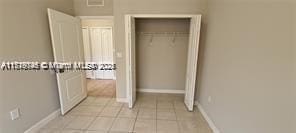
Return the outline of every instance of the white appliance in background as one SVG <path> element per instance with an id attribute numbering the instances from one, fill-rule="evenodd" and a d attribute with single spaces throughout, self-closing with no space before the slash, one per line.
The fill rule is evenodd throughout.
<path id="1" fill-rule="evenodd" d="M 83 38 L 84 46 L 85 60 L 88 62 L 96 62 L 99 64 L 114 64 L 113 57 L 113 47 L 112 28 L 110 27 L 86 27 L 88 28 L 83 28 Z M 97 70 L 95 71 L 86 71 L 86 77 L 92 79 L 115 79 L 115 71 L 113 70 Z"/>

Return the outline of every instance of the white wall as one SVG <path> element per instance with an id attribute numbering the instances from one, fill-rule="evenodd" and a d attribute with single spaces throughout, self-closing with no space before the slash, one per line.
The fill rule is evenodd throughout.
<path id="1" fill-rule="evenodd" d="M 87 0 L 71 0 L 74 1 L 74 5 L 75 13 L 76 16 L 112 16 L 113 14 L 113 0 L 104 0 L 104 6 L 87 6 Z"/>
<path id="2" fill-rule="evenodd" d="M 242 0 L 238 1 L 228 0 L 226 3 L 225 0 L 212 0 L 209 4 L 206 36 L 205 45 L 203 52 L 201 66 L 202 64 L 199 86 L 198 99 L 218 128 L 224 133 L 292 133 L 292 120 L 295 113 L 295 97 L 292 77 L 293 75 L 293 55 L 296 51 L 293 51 L 293 28 L 292 18 L 293 4 L 280 1 L 253 0 L 249 1 Z M 212 96 L 212 103 L 207 103 L 208 96 Z"/>
<path id="3" fill-rule="evenodd" d="M 113 27 L 113 19 L 83 19 L 81 22 L 82 27 Z"/>
<path id="4" fill-rule="evenodd" d="M 293 71 L 294 76 L 293 80 L 294 86 L 294 94 L 293 92 L 294 96 L 293 95 L 294 99 L 296 99 L 296 81 L 295 83 L 296 79 L 296 51 L 295 53 L 296 49 L 296 3 L 295 3 L 291 6 L 293 6 L 293 14 L 292 12 L 293 18 L 293 32 L 292 36 L 294 39 L 293 48 L 294 46 L 293 50 L 294 56 L 293 55 L 294 61 L 293 59 L 294 63 L 294 67 L 293 65 L 294 73 Z M 296 131 L 296 102 L 294 102 L 294 108 L 295 106 L 294 110 L 295 114 L 294 112 L 294 121 L 293 126 L 294 124 L 293 128 L 294 126 L 293 131 L 295 133 Z M 296 101 L 296 100 L 293 100 L 295 101 Z"/>
<path id="5" fill-rule="evenodd" d="M 53 57 L 49 31 L 49 28 L 47 14 L 47 8 L 55 9 L 69 14 L 73 14 L 73 2 L 69 0 L 21 0 L 23 1 L 15 0 L 0 0 L 0 23 L 1 21 L 0 34 L 1 39 L 0 46 L 0 62 L 5 61 L 53 61 Z M 0 115 L 0 133 L 21 133 L 59 108 L 58 90 L 55 75 L 48 72 L 6 72 L 0 71 Z M 16 107 L 20 108 L 21 114 L 21 118 L 14 121 L 10 120 L 10 116 L 9 112 Z"/>
<path id="6" fill-rule="evenodd" d="M 185 88 L 186 67 L 187 61 L 187 57 L 189 34 L 178 34 L 175 36 L 175 40 L 173 43 L 174 34 L 154 34 L 151 41 L 151 35 L 136 34 L 136 66 L 137 88 L 144 89 L 151 89 L 174 90 L 184 90 Z M 190 19 L 136 19 L 136 32 L 150 32 L 154 33 L 175 32 L 180 32 L 189 33 L 190 25 Z"/>
<path id="7" fill-rule="evenodd" d="M 4 107 L 3 109 L 4 105 L 4 88 L 3 90 L 1 83 L 0 85 L 0 133 L 1 133 L 5 132 L 3 131 L 4 119 Z M 0 32 L 0 44 L 3 44 L 4 43 L 3 40 L 3 34 L 4 33 Z M 0 4 L 0 6 L 0 17 L 1 19 L 4 13 L 3 12 L 2 4 L 1 6 Z M 3 31 L 4 25 L 3 26 L 3 21 L 0 21 L 0 31 Z M 0 77 L 0 83 L 4 80 L 3 78 L 5 77 L 1 76 Z M 2 53 L 2 49 L 0 49 L 0 53 Z M 2 61 L 1 57 L 0 58 Z M 1 4 L 1 1 L 0 3 Z M 0 46 L 2 47 L 1 45 Z"/>

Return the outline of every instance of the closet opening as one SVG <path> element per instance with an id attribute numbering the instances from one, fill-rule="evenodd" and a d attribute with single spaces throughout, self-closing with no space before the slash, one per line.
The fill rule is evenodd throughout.
<path id="1" fill-rule="evenodd" d="M 184 99 L 180 101 L 186 106 L 189 111 L 193 111 L 195 86 L 199 38 L 200 22 L 200 15 L 166 15 L 126 15 L 126 28 L 127 76 L 127 96 L 130 108 L 132 108 L 138 99 L 137 100 L 137 95 L 141 96 L 150 93 L 156 96 L 156 102 L 161 102 L 164 100 L 171 104 L 171 102 L 180 102 L 179 99 Z M 166 97 L 167 99 L 162 99 Z"/>
<path id="2" fill-rule="evenodd" d="M 113 34 L 113 19 L 109 18 L 82 18 L 81 22 L 84 48 L 84 54 L 86 62 L 95 62 L 100 65 L 98 70 L 87 70 L 86 73 L 87 82 L 86 80 L 87 90 L 87 95 L 91 97 L 99 97 L 116 98 L 116 80 L 115 67 L 116 69 L 114 53 Z"/>
<path id="3" fill-rule="evenodd" d="M 186 65 L 187 61 L 188 46 L 190 23 L 190 19 L 184 18 L 185 19 L 165 18 L 153 18 L 149 19 L 145 18 L 135 18 L 136 42 L 135 46 L 136 60 L 136 86 L 137 92 L 144 92 L 165 93 L 184 94 L 185 90 Z"/>

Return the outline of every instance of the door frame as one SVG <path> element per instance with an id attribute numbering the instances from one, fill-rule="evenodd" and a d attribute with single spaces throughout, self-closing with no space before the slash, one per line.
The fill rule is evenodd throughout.
<path id="1" fill-rule="evenodd" d="M 126 89 L 127 87 L 126 95 L 127 99 L 126 101 L 130 104 L 128 105 L 132 105 L 131 94 L 132 96 L 132 88 L 130 87 L 131 80 L 130 82 L 131 72 L 130 57 L 135 56 L 137 55 L 133 55 L 132 51 L 130 51 L 131 45 L 129 33 L 131 32 L 129 27 L 130 23 L 129 17 L 130 18 L 156 18 L 188 18 L 192 20 L 193 19 L 199 19 L 199 24 L 201 19 L 201 15 L 199 14 L 126 14 L 125 17 L 125 40 L 126 46 L 125 44 L 126 52 L 126 56 L 125 60 L 126 68 Z M 193 61 L 192 64 L 195 67 L 197 67 L 198 53 L 199 44 L 200 36 L 200 28 L 201 24 L 198 26 L 190 27 L 190 29 L 191 31 L 194 27 L 194 31 L 197 31 L 191 34 L 196 35 L 198 36 L 191 39 L 193 40 L 190 40 L 189 39 L 189 43 L 192 41 L 192 43 L 194 43 L 198 44 L 196 51 L 196 53 L 191 53 L 191 61 Z M 196 87 L 194 87 L 195 89 L 190 91 L 193 103 L 194 105 L 194 98 Z M 195 74 L 192 75 L 196 77 L 197 69 L 193 69 L 189 71 Z M 188 80 L 188 74 L 186 71 L 186 80 Z M 191 81 L 194 82 L 191 84 L 195 84 L 195 81 Z M 189 57 L 187 55 L 187 61 Z M 188 109 L 191 111 L 194 109 Z M 185 90 L 186 92 L 186 87 Z"/>
<path id="2" fill-rule="evenodd" d="M 92 27 L 86 26 L 81 28 L 83 29 L 87 29 L 88 31 L 89 36 L 90 34 L 90 29 L 110 29 L 111 31 L 112 38 L 111 36 L 112 42 L 112 48 L 113 50 L 112 49 L 113 57 L 113 63 L 116 64 L 115 58 L 116 60 L 116 58 L 114 54 L 115 54 L 114 42 L 114 38 L 113 35 L 114 35 L 113 31 L 113 27 L 111 26 L 96 26 Z M 114 70 L 114 76 L 112 80 L 116 80 L 116 70 Z M 92 49 L 91 39 L 90 35 L 89 37 L 90 47 Z M 91 78 L 94 79 L 96 80 L 96 78 Z M 92 55 L 92 51 L 91 49 L 91 53 Z"/>
<path id="3" fill-rule="evenodd" d="M 113 61 L 115 65 L 117 61 L 116 59 L 116 55 L 115 42 L 115 36 L 114 27 L 115 29 L 114 22 L 114 16 L 75 16 L 81 19 L 81 21 L 84 20 L 111 20 L 113 22 L 112 26 L 95 26 L 91 28 L 111 28 L 112 32 L 113 52 Z M 117 80 L 117 72 L 115 69 L 114 73 L 115 77 L 114 75 L 116 82 L 116 93 L 119 92 L 119 89 L 118 85 L 119 87 Z M 117 101 L 123 101 L 119 99 L 117 94 L 116 97 Z M 87 28 L 85 27 L 80 27 L 83 28 Z"/>
<path id="4" fill-rule="evenodd" d="M 92 27 L 93 28 L 111 28 L 112 32 L 113 52 L 113 59 L 115 65 L 116 63 L 116 58 L 115 54 L 116 56 L 115 49 L 115 38 L 114 34 L 115 36 L 114 32 L 115 34 L 114 30 L 115 26 L 114 28 L 114 17 L 112 16 L 76 16 L 82 20 L 80 21 L 85 20 L 111 20 L 113 22 L 112 26 L 98 26 L 94 27 L 96 26 Z M 115 79 L 117 79 L 116 74 L 116 70 L 115 73 Z M 117 86 L 117 82 L 116 85 L 116 91 L 118 91 Z M 83 28 L 89 28 L 87 27 L 80 27 Z"/>

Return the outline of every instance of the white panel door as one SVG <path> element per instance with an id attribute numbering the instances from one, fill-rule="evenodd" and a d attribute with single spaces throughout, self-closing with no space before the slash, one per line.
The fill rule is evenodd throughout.
<path id="1" fill-rule="evenodd" d="M 110 28 L 90 28 L 92 53 L 92 59 L 99 64 L 114 64 L 113 59 L 113 46 L 112 29 Z M 115 79 L 115 74 L 114 70 L 96 70 L 98 71 L 94 71 L 95 78 L 98 79 Z"/>
<path id="2" fill-rule="evenodd" d="M 103 50 L 102 52 L 103 60 L 103 64 L 114 64 L 113 59 L 113 50 L 112 33 L 112 29 L 110 28 L 103 28 L 101 29 L 102 41 L 102 45 L 101 45 Z M 115 79 L 114 70 L 105 70 L 103 74 L 104 79 Z"/>
<path id="3" fill-rule="evenodd" d="M 194 104 L 195 88 L 196 79 L 197 67 L 198 56 L 199 42 L 200 31 L 201 21 L 201 16 L 199 15 L 191 18 L 190 30 L 189 45 L 188 50 L 187 67 L 186 80 L 185 93 L 185 97 L 184 101 L 189 111 L 193 111 Z"/>
<path id="4" fill-rule="evenodd" d="M 93 61 L 99 64 L 102 64 L 103 62 L 103 57 L 101 56 L 103 56 L 102 52 L 103 53 L 102 45 L 101 41 L 102 43 L 102 38 L 101 29 L 94 28 L 90 28 L 91 40 L 92 53 L 92 57 Z M 95 71 L 94 72 L 95 78 L 98 79 L 104 79 L 104 71 L 102 70 L 97 70 Z"/>
<path id="5" fill-rule="evenodd" d="M 92 60 L 91 52 L 91 48 L 90 39 L 89 32 L 88 28 L 83 28 L 82 30 L 83 36 L 84 52 L 85 61 L 87 62 L 91 62 Z M 86 78 L 94 79 L 92 78 L 94 78 L 93 71 L 91 70 L 87 70 L 86 73 Z"/>
<path id="6" fill-rule="evenodd" d="M 54 54 L 54 58 L 56 62 L 75 62 L 79 61 L 83 62 L 84 60 L 82 33 L 80 19 L 74 17 L 48 8 L 48 13 L 50 28 L 51 37 L 53 50 Z M 66 71 L 63 73 L 56 73 L 57 78 L 59 94 L 60 101 L 61 107 L 61 112 L 63 115 L 84 99 L 87 95 L 86 90 L 86 81 L 85 72 L 81 71 Z"/>
<path id="7" fill-rule="evenodd" d="M 125 26 L 127 33 L 128 31 L 126 39 L 127 38 L 126 42 L 127 46 L 127 52 L 126 50 L 127 55 L 126 59 L 129 63 L 127 69 L 127 87 L 128 92 L 127 97 L 129 105 L 129 108 L 133 108 L 134 104 L 136 100 L 136 68 L 135 55 L 136 57 L 135 50 L 135 18 L 129 15 L 127 15 L 125 16 L 126 28 Z"/>

